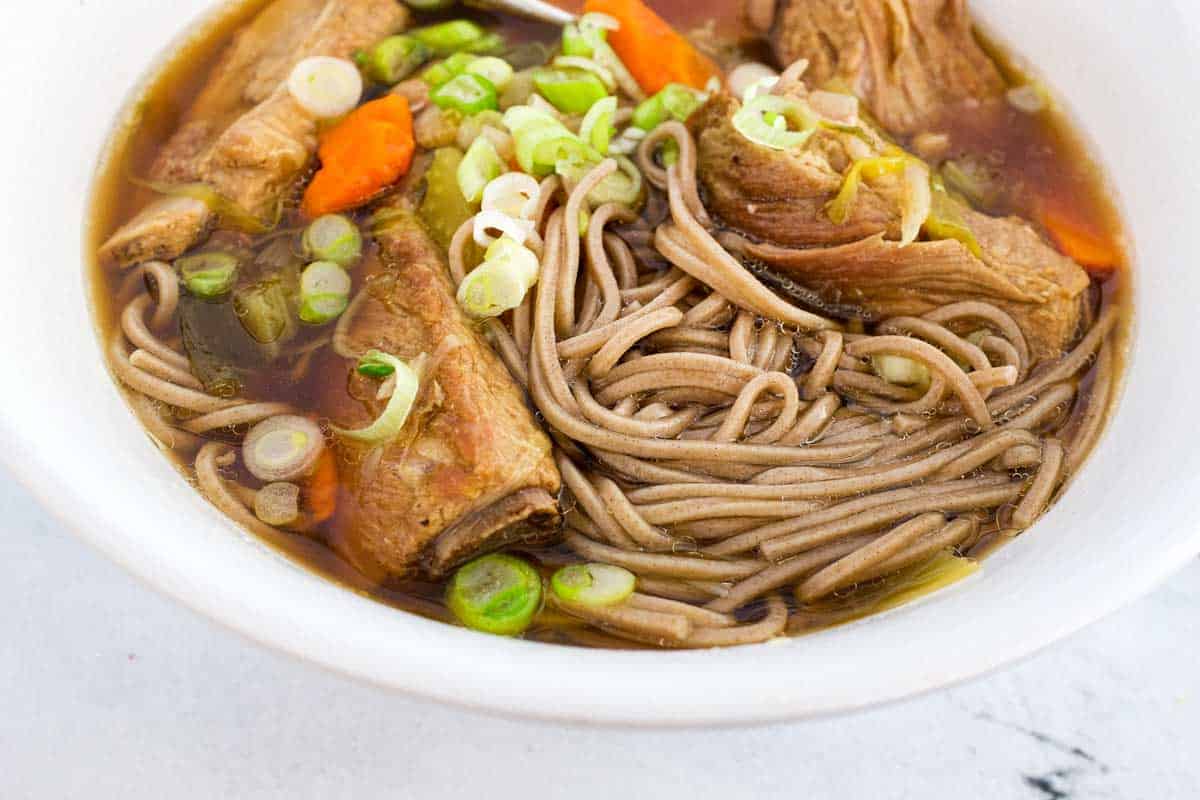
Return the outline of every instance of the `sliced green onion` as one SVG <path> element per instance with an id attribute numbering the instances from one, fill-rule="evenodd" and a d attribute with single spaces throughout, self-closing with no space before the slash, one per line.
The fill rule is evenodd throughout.
<path id="1" fill-rule="evenodd" d="M 290 73 L 287 84 L 289 91 L 295 100 L 310 113 L 321 120 L 342 116 L 356 107 L 362 97 L 363 87 L 362 77 L 356 65 L 349 60 L 325 56 L 315 56 L 300 61 Z"/>
<path id="2" fill-rule="evenodd" d="M 667 119 L 667 113 L 660 94 L 656 94 L 636 106 L 632 115 L 631 124 L 635 127 L 644 131 L 651 131 Z"/>
<path id="3" fill-rule="evenodd" d="M 459 75 L 464 73 L 471 64 L 476 60 L 477 56 L 467 53 L 456 53 L 426 69 L 420 77 L 433 88 L 440 87 Z"/>
<path id="4" fill-rule="evenodd" d="M 187 290 L 194 296 L 207 300 L 217 299 L 229 293 L 236 283 L 239 264 L 237 257 L 223 252 L 207 252 L 177 259 L 175 265 Z"/>
<path id="5" fill-rule="evenodd" d="M 534 84 L 538 92 L 558 110 L 567 114 L 583 114 L 596 102 L 607 96 L 607 90 L 603 82 L 595 74 L 577 69 L 541 69 L 534 72 Z"/>
<path id="6" fill-rule="evenodd" d="M 458 620 L 468 628 L 497 635 L 512 636 L 524 632 L 530 625 L 541 604 L 542 596 L 542 580 L 536 570 L 525 561 L 506 554 L 490 554 L 474 560 L 459 568 L 451 580 L 447 592 L 447 605 Z"/>
<path id="7" fill-rule="evenodd" d="M 871 357 L 872 368 L 876 375 L 889 383 L 902 386 L 907 386 L 927 390 L 931 382 L 930 371 L 926 365 L 918 361 L 900 356 L 884 354 Z"/>
<path id="8" fill-rule="evenodd" d="M 474 240 L 480 247 L 490 247 L 498 238 L 507 237 L 522 245 L 532 234 L 534 230 L 534 224 L 532 220 L 526 219 L 519 219 L 498 211 L 482 211 L 474 217 Z M 500 236 L 494 236 L 490 233 L 494 230 L 498 232 Z"/>
<path id="9" fill-rule="evenodd" d="M 617 156 L 616 160 L 620 170 L 609 175 L 588 194 L 588 201 L 594 208 L 611 202 L 634 207 L 639 204 L 642 196 L 643 180 L 641 172 L 633 162 L 625 156 Z M 581 180 L 595 163 L 582 163 L 560 162 L 557 168 L 560 175 L 574 182 Z"/>
<path id="10" fill-rule="evenodd" d="M 389 442 L 399 434 L 412 411 L 420 386 L 420 377 L 418 371 L 402 360 L 388 353 L 372 349 L 364 357 L 364 361 L 391 366 L 395 380 L 393 391 L 383 412 L 371 425 L 359 430 L 348 430 L 335 427 L 331 429 L 341 438 L 377 445 Z"/>
<path id="11" fill-rule="evenodd" d="M 826 213 L 835 224 L 843 224 L 849 220 L 862 180 L 877 179 L 885 175 L 902 176 L 908 160 L 903 156 L 880 156 L 856 160 L 847 173 L 837 195 L 826 205 Z"/>
<path id="12" fill-rule="evenodd" d="M 538 143 L 533 152 L 533 162 L 536 167 L 555 166 L 564 161 L 574 164 L 594 164 L 600 160 L 599 154 L 582 142 L 577 136 L 569 134 L 551 139 L 545 139 Z"/>
<path id="13" fill-rule="evenodd" d="M 659 93 L 665 110 L 673 119 L 682 122 L 686 121 L 692 114 L 707 102 L 709 96 L 682 84 L 672 83 L 663 88 Z"/>
<path id="14" fill-rule="evenodd" d="M 355 60 L 364 70 L 369 78 L 376 82 L 392 85 L 406 78 L 430 58 L 432 54 L 429 48 L 413 37 L 404 35 L 394 35 L 386 38 L 371 48 L 356 55 Z"/>
<path id="15" fill-rule="evenodd" d="M 517 161 L 523 171 L 537 177 L 543 177 L 553 172 L 554 162 L 536 162 L 535 153 L 543 143 L 558 140 L 576 138 L 560 121 L 546 112 L 527 106 L 517 106 L 510 109 L 505 113 L 504 122 L 512 134 L 514 139 Z"/>
<path id="16" fill-rule="evenodd" d="M 571 565 L 560 569 L 551 577 L 551 587 L 557 597 L 567 603 L 591 607 L 611 606 L 624 601 L 633 594 L 636 583 L 636 576 L 627 569 L 607 564 L 591 563 Z"/>
<path id="17" fill-rule="evenodd" d="M 492 56 L 483 56 L 475 59 L 466 69 L 467 74 L 477 74 L 487 79 L 495 88 L 497 92 L 503 92 L 510 84 L 514 75 L 514 69 L 505 60 Z"/>
<path id="18" fill-rule="evenodd" d="M 411 31 L 412 36 L 436 54 L 443 56 L 470 49 L 485 37 L 486 31 L 474 22 L 464 19 L 458 19 Z"/>
<path id="19" fill-rule="evenodd" d="M 941 180 L 936 177 L 931 180 L 932 196 L 931 211 L 923 226 L 924 231 L 931 240 L 958 240 L 977 258 L 982 258 L 982 250 L 976 237 L 967 225 L 961 220 L 961 216 L 945 189 Z"/>
<path id="20" fill-rule="evenodd" d="M 251 428 L 244 440 L 242 448 L 243 461 L 248 471 L 256 478 L 264 482 L 290 481 L 310 475 L 325 447 L 324 436 L 319 426 L 310 419 L 296 415 L 281 415 L 266 419 Z"/>
<path id="21" fill-rule="evenodd" d="M 264 486 L 254 494 L 254 513 L 260 521 L 273 526 L 286 526 L 295 523 L 300 515 L 300 487 L 294 484 L 285 482 L 274 482 Z"/>
<path id="22" fill-rule="evenodd" d="M 465 48 L 466 52 L 489 55 L 499 54 L 506 50 L 506 43 L 504 39 L 500 34 L 493 32 L 488 32 L 482 37 L 471 43 Z"/>
<path id="23" fill-rule="evenodd" d="M 477 319 L 495 317 L 520 305 L 528 291 L 536 284 L 540 265 L 536 255 L 510 237 L 503 236 L 490 246 L 482 264 L 466 276 L 458 290 L 457 301 L 466 314 Z"/>
<path id="24" fill-rule="evenodd" d="M 656 94 L 640 103 L 634 110 L 631 124 L 635 127 L 648 132 L 669 119 L 674 119 L 683 122 L 707 101 L 708 96 L 682 84 L 671 83 Z"/>
<path id="25" fill-rule="evenodd" d="M 517 172 L 512 172 L 501 176 L 490 182 L 483 191 L 481 207 L 483 212 L 495 211 L 519 219 L 530 219 L 537 208 L 540 193 L 540 186 L 537 180 L 528 174 Z"/>
<path id="26" fill-rule="evenodd" d="M 529 288 L 536 285 L 540 270 L 540 263 L 536 255 L 530 250 L 515 240 L 507 237 L 502 237 L 489 246 L 485 254 L 485 261 L 504 264 L 507 268 L 511 268 Z"/>
<path id="27" fill-rule="evenodd" d="M 560 69 L 578 69 L 595 75 L 604 85 L 608 92 L 614 92 L 618 88 L 612 71 L 606 67 L 589 58 L 578 56 L 564 56 L 555 57 L 552 63 L 553 67 Z"/>
<path id="28" fill-rule="evenodd" d="M 618 105 L 617 98 L 610 96 L 599 101 L 592 106 L 584 117 L 580 125 L 579 138 L 585 143 L 603 156 L 608 154 L 609 146 L 615 133 L 613 122 Z"/>
<path id="29" fill-rule="evenodd" d="M 301 303 L 299 314 L 302 321 L 311 324 L 325 324 L 339 317 L 348 305 L 352 283 L 349 274 L 338 264 L 328 261 L 320 261 L 310 264 L 301 275 Z"/>
<path id="30" fill-rule="evenodd" d="M 567 56 L 590 57 L 593 53 L 593 48 L 590 37 L 582 33 L 576 23 L 571 23 L 564 26 L 562 40 L 562 53 Z"/>
<path id="31" fill-rule="evenodd" d="M 488 184 L 504 172 L 505 165 L 489 138 L 480 135 L 471 145 L 458 167 L 456 174 L 459 187 L 465 199 L 471 203 L 477 203 L 481 201 L 484 190 Z"/>
<path id="32" fill-rule="evenodd" d="M 904 188 L 901 227 L 901 245 L 905 246 L 915 241 L 932 210 L 932 195 L 930 185 L 930 172 L 928 166 L 916 159 L 910 159 L 906 165 L 903 174 Z"/>
<path id="33" fill-rule="evenodd" d="M 467 315 L 474 319 L 485 319 L 497 317 L 521 304 L 529 289 L 515 271 L 485 262 L 466 276 L 460 285 L 456 298 L 460 306 Z"/>
<path id="34" fill-rule="evenodd" d="M 358 226 L 346 216 L 338 214 L 330 214 L 320 217 L 310 224 L 303 235 L 302 244 L 309 257 L 318 261 L 331 261 L 344 267 L 348 267 L 358 261 L 362 253 L 363 241 Z"/>
<path id="35" fill-rule="evenodd" d="M 758 95 L 735 114 L 732 120 L 733 127 L 744 137 L 755 144 L 778 150 L 794 149 L 803 146 L 818 128 L 817 119 L 797 101 L 774 95 Z M 778 127 L 772 122 L 777 119 L 783 119 L 782 127 Z"/>
<path id="36" fill-rule="evenodd" d="M 377 351 L 372 351 L 361 358 L 356 368 L 358 373 L 366 377 L 380 379 L 388 377 L 395 373 L 395 368 L 392 363 L 380 357 Z"/>
<path id="37" fill-rule="evenodd" d="M 514 135 L 520 130 L 535 125 L 549 123 L 561 125 L 560 121 L 556 117 L 545 111 L 533 108 L 527 105 L 518 105 L 510 108 L 504 112 L 503 123 Z"/>
<path id="38" fill-rule="evenodd" d="M 489 109 L 494 110 L 498 108 L 498 96 L 495 88 L 487 79 L 475 74 L 465 73 L 457 76 L 433 91 L 430 99 L 441 108 L 455 110 L 466 115 L 470 115 Z"/>

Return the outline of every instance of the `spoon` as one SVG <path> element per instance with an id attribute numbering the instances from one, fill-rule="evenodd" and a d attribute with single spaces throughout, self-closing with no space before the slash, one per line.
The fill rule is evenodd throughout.
<path id="1" fill-rule="evenodd" d="M 519 16 L 556 25 L 564 25 L 575 21 L 577 16 L 544 0 L 468 0 L 467 4 L 476 8 Z"/>

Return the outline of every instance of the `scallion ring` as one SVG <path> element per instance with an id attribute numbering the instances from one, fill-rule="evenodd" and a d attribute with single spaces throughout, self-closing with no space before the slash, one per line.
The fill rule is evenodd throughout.
<path id="1" fill-rule="evenodd" d="M 571 565 L 558 570 L 551 578 L 551 587 L 557 597 L 569 604 L 591 607 L 603 607 L 615 605 L 627 599 L 633 594 L 636 583 L 636 576 L 627 569 L 613 565 L 597 563 Z"/>
<path id="2" fill-rule="evenodd" d="M 224 296 L 231 291 L 237 280 L 239 261 L 235 256 L 222 252 L 206 252 L 180 258 L 175 261 L 175 266 L 179 272 L 182 282 L 189 293 L 202 299 L 213 300 Z"/>
<path id="3" fill-rule="evenodd" d="M 610 96 L 593 104 L 581 122 L 579 133 L 579 138 L 586 144 L 594 149 L 601 155 L 607 155 L 611 141 L 615 132 L 613 121 L 617 108 L 617 98 Z"/>
<path id="4" fill-rule="evenodd" d="M 756 144 L 776 150 L 796 149 L 804 145 L 818 128 L 817 120 L 800 102 L 791 99 L 773 95 L 760 95 L 755 97 L 734 115 L 732 122 L 735 129 L 746 139 Z M 778 119 L 783 119 L 782 128 L 772 124 Z"/>
<path id="5" fill-rule="evenodd" d="M 540 194 L 540 185 L 536 179 L 527 174 L 519 172 L 511 172 L 492 180 L 485 188 L 482 195 L 481 209 L 485 212 L 496 211 L 517 219 L 530 219 L 536 211 Z"/>
<path id="6" fill-rule="evenodd" d="M 362 78 L 357 66 L 349 60 L 325 56 L 315 56 L 300 61 L 290 73 L 287 85 L 292 97 L 307 111 L 317 118 L 324 119 L 339 117 L 354 109 L 362 98 L 363 86 Z"/>
<path id="7" fill-rule="evenodd" d="M 329 214 L 320 217 L 310 224 L 303 235 L 302 244 L 308 256 L 317 261 L 329 261 L 344 267 L 349 267 L 361 258 L 363 243 L 361 233 L 356 224 L 346 216 L 338 214 Z"/>
<path id="8" fill-rule="evenodd" d="M 456 175 L 459 188 L 468 203 L 477 203 L 481 201 L 485 189 L 489 183 L 501 175 L 505 169 L 505 164 L 490 139 L 481 135 L 471 144 L 457 169 Z"/>
<path id="9" fill-rule="evenodd" d="M 457 619 L 468 628 L 498 635 L 510 636 L 520 634 L 528 628 L 541 605 L 542 595 L 542 580 L 537 571 L 525 561 L 506 554 L 491 554 L 476 559 L 459 568 L 449 583 L 446 599 L 448 606 Z"/>
<path id="10" fill-rule="evenodd" d="M 281 415 L 269 418 L 255 425 L 246 435 L 242 448 L 243 461 L 250 473 L 263 482 L 291 481 L 308 476 L 312 471 L 324 449 L 324 436 L 319 426 L 308 418 L 296 415 Z"/>
<path id="11" fill-rule="evenodd" d="M 311 324 L 325 324 L 339 317 L 348 305 L 352 282 L 348 273 L 339 265 L 331 261 L 320 261 L 310 264 L 301 275 L 301 304 L 298 316 L 305 322 Z"/>
<path id="12" fill-rule="evenodd" d="M 390 366 L 395 380 L 393 391 L 383 412 L 372 424 L 363 429 L 349 430 L 336 427 L 331 428 L 341 438 L 377 445 L 391 441 L 399 434 L 410 415 L 420 388 L 420 377 L 417 371 L 404 361 L 386 352 L 374 350 L 367 353 L 364 358 L 372 363 Z"/>

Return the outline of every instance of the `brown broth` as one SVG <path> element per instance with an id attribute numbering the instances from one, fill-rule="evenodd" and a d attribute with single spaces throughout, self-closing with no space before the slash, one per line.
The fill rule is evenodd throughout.
<path id="1" fill-rule="evenodd" d="M 1113 271 L 1096 284 L 1105 303 L 1127 302 L 1129 280 L 1123 230 L 1100 171 L 1089 157 L 1079 136 L 1062 113 L 1027 115 L 1006 106 L 993 115 L 961 115 L 945 131 L 951 139 L 951 153 L 987 159 L 1005 192 L 983 210 L 999 214 L 1016 214 L 1038 223 L 1048 202 L 1068 211 L 1075 226 L 1121 255 Z M 154 197 L 128 181 L 127 177 L 146 174 L 157 153 L 194 100 L 215 60 L 238 29 L 271 0 L 247 0 L 229 5 L 226 11 L 187 39 L 178 52 L 148 83 L 127 124 L 118 132 L 94 188 L 89 225 L 92 253 L 120 225 Z M 414 579 L 373 587 L 328 548 L 314 548 L 312 538 L 285 533 L 285 552 L 314 570 L 386 604 L 433 619 L 451 621 L 443 602 L 444 583 Z M 765 59 L 765 49 L 749 32 L 737 10 L 740 4 L 722 0 L 662 0 L 653 6 L 681 30 L 696 31 L 702 40 L 731 42 L 717 56 Z M 294 381 L 280 365 L 264 369 L 246 386 L 250 395 L 263 400 L 285 400 L 301 408 L 315 408 L 326 383 L 319 376 L 339 371 L 322 369 L 322 361 L 338 359 L 324 347 L 303 379 Z M 578 621 L 546 609 L 525 636 L 534 640 L 590 646 L 632 648 L 640 646 L 588 628 Z M 106 342 L 119 328 L 118 314 L 129 298 L 121 295 L 124 278 L 93 263 L 88 265 L 94 310 L 101 334 Z M 555 27 L 471 12 L 513 42 L 557 39 L 560 31 Z M 565 561 L 566 549 L 554 548 L 519 551 L 548 574 Z M 190 481 L 193 467 L 167 451 Z M 1008 59 L 1002 59 L 1010 78 L 1021 75 Z M 559 4 L 577 11 L 581 3 L 565 0 Z M 302 335 L 312 340 L 322 333 L 310 330 Z M 847 601 L 847 618 L 852 617 L 853 601 Z M 991 51 L 1003 58 L 1003 52 L 988 42 Z M 423 16 L 419 21 L 436 21 L 438 16 Z M 338 502 L 354 502 L 344 492 Z M 285 218 L 284 226 L 299 221 Z"/>

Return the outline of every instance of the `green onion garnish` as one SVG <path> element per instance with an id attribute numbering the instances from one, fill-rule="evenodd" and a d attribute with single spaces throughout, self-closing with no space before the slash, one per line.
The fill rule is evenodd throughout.
<path id="1" fill-rule="evenodd" d="M 623 568 L 607 564 L 592 563 L 567 566 L 557 571 L 551 578 L 551 587 L 558 598 L 568 603 L 593 607 L 611 606 L 627 599 L 634 591 L 636 579 L 633 573 Z"/>
<path id="2" fill-rule="evenodd" d="M 485 37 L 486 31 L 474 22 L 464 19 L 458 19 L 411 31 L 411 35 L 437 55 L 444 56 L 470 49 Z"/>
<path id="3" fill-rule="evenodd" d="M 465 199 L 471 203 L 479 203 L 486 186 L 505 171 L 505 163 L 500 157 L 491 141 L 486 136 L 480 136 L 474 140 L 457 169 L 456 175 L 459 187 Z"/>
<path id="4" fill-rule="evenodd" d="M 760 95 L 755 97 L 734 115 L 731 123 L 741 135 L 753 143 L 776 150 L 786 150 L 802 147 L 819 127 L 819 120 L 804 106 L 795 100 L 773 95 Z"/>
<path id="5" fill-rule="evenodd" d="M 187 290 L 194 296 L 207 300 L 217 299 L 229 293 L 236 284 L 239 262 L 235 256 L 222 252 L 207 252 L 181 258 L 176 260 L 175 265 Z"/>
<path id="6" fill-rule="evenodd" d="M 497 92 L 503 92 L 513 80 L 514 70 L 509 63 L 500 58 L 493 56 L 482 56 L 474 59 L 466 68 L 466 73 L 479 75 L 487 79 L 495 88 Z"/>
<path id="7" fill-rule="evenodd" d="M 465 72 L 468 66 L 478 58 L 470 53 L 456 53 L 442 61 L 432 65 L 422 73 L 421 78 L 432 87 L 436 88 L 448 82 L 455 77 Z"/>
<path id="8" fill-rule="evenodd" d="M 311 324 L 325 324 L 339 317 L 348 305 L 352 283 L 349 275 L 340 265 L 329 261 L 319 261 L 308 266 L 301 275 L 301 304 L 298 316 L 305 322 Z"/>
<path id="9" fill-rule="evenodd" d="M 372 350 L 365 355 L 359 366 L 361 372 L 363 362 L 386 364 L 391 367 L 395 378 L 395 387 L 382 414 L 370 425 L 360 430 L 348 430 L 335 427 L 331 427 L 334 433 L 343 438 L 375 445 L 387 443 L 399 434 L 412 411 L 420 386 L 419 372 L 407 363 L 392 355 L 378 350 Z"/>
<path id="10" fill-rule="evenodd" d="M 357 372 L 366 377 L 380 379 L 388 377 L 395 373 L 395 366 L 389 361 L 383 358 L 375 351 L 371 351 L 360 360 L 357 366 Z"/>
<path id="11" fill-rule="evenodd" d="M 584 113 L 596 102 L 606 97 L 608 93 L 604 84 L 596 74 L 579 69 L 539 69 L 534 74 L 534 84 L 537 91 L 559 111 L 569 114 Z"/>
<path id="12" fill-rule="evenodd" d="M 530 625 L 541 604 L 542 592 L 542 580 L 536 570 L 525 561 L 506 554 L 490 554 L 474 560 L 461 567 L 452 578 L 447 591 L 447 605 L 458 620 L 471 629 L 499 635 L 512 636 L 524 632 Z"/>
<path id="13" fill-rule="evenodd" d="M 463 73 L 453 78 L 433 91 L 430 99 L 441 108 L 454 110 L 469 116 L 485 110 L 494 110 L 498 108 L 498 96 L 495 86 L 485 78 L 479 75 L 468 73 Z"/>
<path id="14" fill-rule="evenodd" d="M 348 217 L 338 214 L 330 214 L 318 218 L 305 230 L 302 243 L 307 254 L 315 260 L 332 262 L 344 267 L 349 267 L 361 258 L 363 241 L 358 227 Z"/>
<path id="15" fill-rule="evenodd" d="M 385 38 L 367 51 L 361 51 L 355 55 L 355 60 L 371 80 L 381 83 L 392 85 L 408 77 L 430 57 L 432 53 L 428 47 L 413 37 L 404 35 L 396 35 Z"/>

